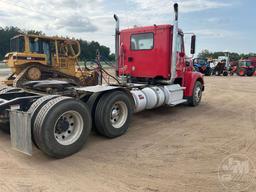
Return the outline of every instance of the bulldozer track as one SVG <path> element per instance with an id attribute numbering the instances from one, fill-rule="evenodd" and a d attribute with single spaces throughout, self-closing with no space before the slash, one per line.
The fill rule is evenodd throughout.
<path id="1" fill-rule="evenodd" d="M 42 77 L 41 80 L 53 79 L 62 80 L 64 79 L 71 83 L 78 85 L 83 85 L 87 82 L 84 80 L 85 81 L 81 81 L 79 78 L 68 75 L 51 68 L 52 67 L 43 66 L 39 64 L 33 64 L 29 66 L 28 66 L 17 76 L 13 82 L 13 86 L 16 87 L 23 87 L 23 84 L 28 81 L 30 81 L 31 80 L 27 79 L 26 75 L 29 69 L 30 69 L 33 67 L 38 67 L 42 73 Z"/>

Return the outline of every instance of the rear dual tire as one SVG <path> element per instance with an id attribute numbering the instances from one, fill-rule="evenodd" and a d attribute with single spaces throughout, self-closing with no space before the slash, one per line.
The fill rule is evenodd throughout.
<path id="1" fill-rule="evenodd" d="M 36 117 L 37 117 L 38 113 L 41 109 L 48 101 L 57 97 L 58 96 L 51 95 L 47 96 L 44 96 L 40 98 L 33 103 L 32 104 L 27 112 L 31 114 L 31 126 L 32 136 L 32 140 L 36 147 L 39 148 L 36 142 L 35 141 L 33 133 L 34 129 L 34 125 Z"/>
<path id="2" fill-rule="evenodd" d="M 33 129 L 33 133 L 34 141 L 41 151 L 42 151 L 49 156 L 56 158 L 63 158 L 71 155 L 79 151 L 84 145 L 90 133 L 92 124 L 91 119 L 90 113 L 88 108 L 85 104 L 80 101 L 71 98 L 65 97 L 58 97 L 47 102 L 39 111 L 35 119 Z"/>
<path id="3" fill-rule="evenodd" d="M 71 155 L 79 151 L 83 147 L 87 140 L 92 126 L 91 114 L 87 105 L 80 101 L 69 97 L 49 96 L 45 96 L 33 103 L 28 111 L 31 115 L 32 140 L 41 151 L 49 156 L 56 158 L 63 158 Z M 128 94 L 121 91 L 117 91 L 104 94 L 97 103 L 95 110 L 94 116 L 96 120 L 95 123 L 95 127 L 100 134 L 110 138 L 118 137 L 126 132 L 130 124 L 132 113 L 132 101 Z"/>
<path id="4" fill-rule="evenodd" d="M 94 120 L 95 118 L 95 127 L 98 133 L 109 138 L 114 138 L 122 135 L 128 130 L 131 120 L 133 109 L 131 100 L 127 94 L 121 91 L 117 91 L 113 92 L 110 92 L 103 95 L 100 99 L 96 107 Z"/>

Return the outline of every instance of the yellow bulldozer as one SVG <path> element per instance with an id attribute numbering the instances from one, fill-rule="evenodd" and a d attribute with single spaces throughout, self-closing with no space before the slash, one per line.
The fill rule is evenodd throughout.
<path id="1" fill-rule="evenodd" d="M 81 69 L 78 63 L 78 58 L 80 54 L 80 46 L 79 42 L 73 39 L 64 38 L 56 37 L 50 37 L 39 35 L 32 35 L 22 34 L 12 38 L 10 41 L 10 48 L 11 52 L 6 53 L 4 62 L 11 68 L 12 74 L 3 82 L 9 86 L 20 87 L 24 87 L 27 82 L 44 80 L 64 80 L 77 85 L 85 86 L 96 85 L 98 82 L 97 76 L 98 76 L 96 72 L 88 70 L 85 68 Z"/>

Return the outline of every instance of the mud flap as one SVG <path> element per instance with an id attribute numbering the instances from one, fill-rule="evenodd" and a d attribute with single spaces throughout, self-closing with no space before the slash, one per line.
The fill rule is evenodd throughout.
<path id="1" fill-rule="evenodd" d="M 20 111 L 16 109 L 12 109 L 9 111 L 10 119 L 10 124 L 11 142 L 12 148 L 18 151 L 28 155 L 32 155 L 32 147 L 31 128 L 31 114 L 26 112 Z"/>

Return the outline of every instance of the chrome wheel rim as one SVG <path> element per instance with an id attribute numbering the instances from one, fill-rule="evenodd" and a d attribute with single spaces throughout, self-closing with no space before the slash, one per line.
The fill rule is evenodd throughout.
<path id="1" fill-rule="evenodd" d="M 202 94 L 201 89 L 198 85 L 196 88 L 195 94 L 195 98 L 196 102 L 199 102 L 201 98 Z"/>
<path id="2" fill-rule="evenodd" d="M 67 111 L 60 116 L 56 122 L 54 128 L 54 136 L 57 142 L 62 145 L 70 145 L 76 142 L 80 137 L 82 133 L 84 124 L 82 116 L 77 112 L 75 111 Z"/>
<path id="3" fill-rule="evenodd" d="M 119 101 L 115 103 L 114 104 L 112 107 L 110 116 L 110 120 L 113 127 L 117 129 L 121 128 L 125 123 L 127 121 L 128 115 L 128 109 L 126 105 L 123 101 Z"/>

